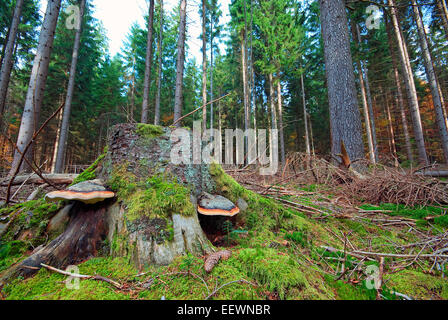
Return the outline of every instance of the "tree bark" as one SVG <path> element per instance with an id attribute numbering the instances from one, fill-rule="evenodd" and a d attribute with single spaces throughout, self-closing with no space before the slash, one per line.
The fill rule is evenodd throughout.
<path id="1" fill-rule="evenodd" d="M 281 84 L 280 79 L 278 79 L 277 86 L 278 106 L 278 113 L 279 131 L 280 145 L 280 149 L 281 163 L 284 165 L 286 162 L 285 141 L 284 138 L 283 115 L 282 94 L 281 88 Z"/>
<path id="2" fill-rule="evenodd" d="M 155 115 L 154 124 L 159 126 L 160 122 L 160 111 L 161 95 L 161 91 L 162 69 L 162 56 L 163 52 L 162 48 L 163 26 L 163 0 L 160 0 L 160 13 L 159 18 L 160 20 L 158 44 L 158 63 L 157 86 L 157 90 L 155 106 Z"/>
<path id="3" fill-rule="evenodd" d="M 206 47 L 207 43 L 206 26 L 206 6 L 205 1 L 207 0 L 202 0 L 202 107 L 203 105 L 202 112 L 202 129 L 205 133 L 207 125 L 206 123 L 207 119 L 207 52 Z"/>
<path id="4" fill-rule="evenodd" d="M 20 20 L 24 1 L 22 0 L 17 0 L 12 21 L 10 28 L 8 37 L 4 49 L 4 54 L 2 58 L 0 74 L 0 117 L 2 117 L 6 102 L 7 92 L 9 84 L 11 72 L 14 64 L 14 49 Z M 2 126 L 1 121 L 0 123 L 0 129 Z"/>
<path id="5" fill-rule="evenodd" d="M 41 106 L 47 78 L 51 52 L 53 47 L 54 36 L 55 32 L 61 4 L 61 0 L 49 0 L 47 6 L 46 13 L 39 38 L 39 42 L 33 64 L 23 113 L 17 141 L 17 147 L 22 152 L 31 139 L 38 125 Z M 15 151 L 14 158 L 9 174 L 13 174 L 17 169 L 21 157 L 19 152 Z M 28 152 L 26 156 L 30 159 L 32 156 L 32 152 Z"/>
<path id="6" fill-rule="evenodd" d="M 154 0 L 149 0 L 149 7 L 148 30 L 147 42 L 146 55 L 145 71 L 144 80 L 144 87 L 142 107 L 141 123 L 148 123 L 149 103 L 149 99 L 151 79 L 152 58 L 153 52 L 153 45 L 152 47 L 153 39 L 153 29 L 154 7 Z"/>
<path id="7" fill-rule="evenodd" d="M 327 82 L 330 111 L 330 119 L 332 143 L 332 153 L 336 155 L 341 153 L 342 142 L 351 160 L 364 159 L 364 147 L 362 139 L 362 129 L 360 113 L 358 107 L 352 58 L 350 50 L 350 42 L 348 30 L 348 24 L 345 9 L 345 1 L 341 0 L 320 0 L 321 20 Z M 362 166 L 358 164 L 353 164 L 354 170 L 363 170 Z"/>
<path id="8" fill-rule="evenodd" d="M 79 54 L 80 45 L 82 32 L 82 21 L 84 16 L 84 12 L 86 4 L 86 0 L 80 0 L 80 16 L 79 25 L 76 32 L 73 50 L 70 73 L 69 81 L 68 83 L 67 92 L 60 131 L 59 140 L 57 147 L 57 154 L 55 163 L 54 168 L 54 173 L 62 173 L 64 164 L 63 161 L 67 143 L 69 129 L 70 117 L 73 96 L 76 78 L 77 65 Z"/>
<path id="9" fill-rule="evenodd" d="M 377 139 L 376 135 L 375 114 L 373 110 L 373 106 L 369 80 L 367 67 L 364 64 L 362 60 L 360 60 L 359 63 L 365 86 L 365 90 L 367 102 L 369 116 L 369 120 L 373 146 L 374 152 L 375 162 L 378 162 L 379 158 L 378 153 L 378 146 Z M 359 25 L 355 23 L 356 38 L 360 47 L 361 43 L 361 35 L 359 29 Z"/>
<path id="10" fill-rule="evenodd" d="M 185 50 L 185 44 L 186 22 L 186 7 L 187 3 L 186 0 L 180 0 L 180 15 L 179 34 L 177 48 L 177 60 L 176 83 L 175 95 L 174 118 L 174 122 L 178 120 L 182 115 L 182 109 L 183 99 L 182 95 L 183 87 L 183 74 L 184 70 Z M 182 126 L 180 120 L 176 125 L 178 127 Z"/>
<path id="11" fill-rule="evenodd" d="M 392 63 L 394 78 L 395 83 L 397 88 L 396 93 L 396 102 L 398 106 L 401 117 L 401 121 L 403 129 L 404 141 L 406 151 L 407 155 L 407 159 L 412 163 L 414 162 L 414 158 L 412 148 L 409 131 L 408 121 L 404 104 L 404 100 L 402 90 L 401 82 L 398 69 L 398 65 L 395 54 L 396 51 L 393 44 L 391 27 L 389 21 L 385 15 L 385 20 L 388 37 L 388 44 Z"/>
<path id="12" fill-rule="evenodd" d="M 428 45 L 426 34 L 420 12 L 416 0 L 412 0 L 414 17 L 416 22 L 419 36 L 419 40 L 424 62 L 426 73 L 430 87 L 435 111 L 436 119 L 439 131 L 442 147 L 444 153 L 445 163 L 448 163 L 448 134 L 446 125 L 446 121 L 443 110 L 444 106 L 444 100 L 440 90 L 439 84 L 436 76 L 430 51 Z"/>
<path id="13" fill-rule="evenodd" d="M 306 96 L 304 82 L 304 77 L 302 72 L 301 77 L 302 99 L 303 109 L 303 114 L 305 134 L 305 147 L 307 156 L 311 156 L 310 140 L 308 126 L 307 115 L 306 100 Z"/>
<path id="14" fill-rule="evenodd" d="M 428 163 L 423 133 L 423 129 L 421 119 L 417 94 L 413 74 L 407 49 L 398 19 L 394 0 L 388 0 L 390 8 L 392 22 L 398 45 L 398 52 L 400 56 L 403 76 L 408 96 L 408 100 L 413 124 L 415 139 L 419 156 L 418 159 L 419 163 L 427 165 Z"/>

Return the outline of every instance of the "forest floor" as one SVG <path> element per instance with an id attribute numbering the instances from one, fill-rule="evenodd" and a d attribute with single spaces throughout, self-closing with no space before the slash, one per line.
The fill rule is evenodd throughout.
<path id="1" fill-rule="evenodd" d="M 243 223 L 236 224 L 221 235 L 218 249 L 230 249 L 233 255 L 227 260 L 220 261 L 210 273 L 204 271 L 204 258 L 188 255 L 177 258 L 171 265 L 159 267 L 150 266 L 138 271 L 127 258 L 103 256 L 90 259 L 79 265 L 79 273 L 92 276 L 97 275 L 115 281 L 119 287 L 97 279 L 81 280 L 76 291 L 67 285 L 67 276 L 43 268 L 32 279 L 15 279 L 0 291 L 0 299 L 162 299 L 288 299 L 386 299 L 448 299 L 448 222 L 447 207 L 432 200 L 446 197 L 442 182 L 424 179 L 421 185 L 404 174 L 389 195 L 380 196 L 370 189 L 373 185 L 378 194 L 384 191 L 380 185 L 390 188 L 391 178 L 377 181 L 388 170 L 369 176 L 368 182 L 357 183 L 349 174 L 316 172 L 316 170 L 294 169 L 281 172 L 275 177 L 265 177 L 250 169 L 230 169 L 226 172 L 247 189 L 261 196 L 259 202 L 267 208 L 273 203 L 283 206 L 286 210 L 282 216 L 273 216 L 268 209 L 256 216 L 248 216 Z M 22 231 L 13 241 L 0 243 L 0 275 L 11 266 L 30 254 L 38 244 L 24 236 Z M 381 199 L 393 199 L 394 195 L 407 191 L 410 195 L 400 203 L 380 202 Z M 27 207 L 31 211 L 44 204 L 40 200 L 36 200 Z M 58 209 L 45 207 L 46 212 Z M 360 186 L 369 190 L 367 196 Z M 48 216 L 38 216 L 45 221 Z M 31 187 L 22 193 L 31 192 Z M 371 199 L 379 199 L 373 204 Z"/>

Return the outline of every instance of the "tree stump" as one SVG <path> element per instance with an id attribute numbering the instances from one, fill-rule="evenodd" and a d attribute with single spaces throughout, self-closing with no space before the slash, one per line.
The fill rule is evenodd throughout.
<path id="1" fill-rule="evenodd" d="M 216 251 L 201 228 L 197 212 L 197 197 L 203 192 L 219 194 L 220 188 L 211 173 L 211 165 L 203 164 L 194 165 L 172 164 L 169 156 L 175 142 L 170 139 L 173 128 L 164 128 L 156 126 L 139 124 L 121 124 L 113 127 L 109 138 L 107 152 L 97 170 L 97 177 L 103 181 L 106 187 L 116 193 L 116 198 L 91 205 L 75 202 L 69 213 L 70 219 L 66 230 L 46 246 L 37 250 L 29 257 L 11 269 L 2 280 L 5 281 L 13 276 L 30 276 L 40 269 L 42 263 L 58 268 L 64 268 L 70 265 L 79 263 L 101 252 L 114 256 L 128 257 L 140 268 L 151 264 L 162 265 L 170 264 L 176 257 L 189 253 L 196 255 L 206 255 Z"/>

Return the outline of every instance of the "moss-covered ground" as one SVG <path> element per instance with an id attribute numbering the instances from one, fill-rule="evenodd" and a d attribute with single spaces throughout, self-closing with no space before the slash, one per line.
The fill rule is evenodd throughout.
<path id="1" fill-rule="evenodd" d="M 235 202 L 244 198 L 249 208 L 239 216 L 238 222 L 229 233 L 232 255 L 228 260 L 222 261 L 209 273 L 204 272 L 204 257 L 196 257 L 189 254 L 178 258 L 168 266 L 150 266 L 143 270 L 136 270 L 132 262 L 124 258 L 114 258 L 105 256 L 93 258 L 79 265 L 79 273 L 106 277 L 123 284 L 120 290 L 105 282 L 90 279 L 80 281 L 79 289 L 68 289 L 65 282 L 67 276 L 43 269 L 30 279 L 16 279 L 2 289 L 1 294 L 6 299 L 162 299 L 205 299 L 216 289 L 226 284 L 213 295 L 210 299 L 322 299 L 371 300 L 377 298 L 377 290 L 369 286 L 369 266 L 379 267 L 379 258 L 363 258 L 347 252 L 358 250 L 386 253 L 419 253 L 400 249 L 420 241 L 423 233 L 427 238 L 442 235 L 447 231 L 445 209 L 441 207 L 409 208 L 387 204 L 375 206 L 365 204 L 359 208 L 366 212 L 379 212 L 380 216 L 369 214 L 340 218 L 331 214 L 343 209 L 316 205 L 321 197 L 314 187 L 307 188 L 306 192 L 316 192 L 315 196 L 283 197 L 286 199 L 318 208 L 330 215 L 317 217 L 286 207 L 272 199 L 266 198 L 244 188 L 217 165 L 212 165 L 209 171 L 217 186 L 215 191 Z M 190 190 L 160 175 L 155 175 L 142 182 L 123 170 L 113 174 L 109 185 L 128 206 L 130 219 L 140 217 L 149 211 L 159 218 L 183 209 L 185 215 L 194 214 L 194 209 L 189 201 Z M 416 299 L 448 299 L 448 272 L 444 264 L 432 269 L 432 261 L 399 260 L 387 257 L 384 261 L 384 273 L 382 291 L 382 299 L 400 299 L 394 292 Z M 58 208 L 38 201 L 2 210 L 0 214 L 4 216 L 20 211 L 16 217 L 23 229 L 31 225 L 35 228 L 45 224 L 49 214 Z M 26 256 L 32 248 L 27 241 L 19 240 L 11 229 L 2 238 L 0 249 L 0 275 L 8 267 Z M 384 224 L 377 221 L 386 217 L 408 219 L 409 224 Z M 22 214 L 34 207 L 36 212 L 29 221 Z M 332 247 L 341 251 L 330 251 L 324 248 Z"/>

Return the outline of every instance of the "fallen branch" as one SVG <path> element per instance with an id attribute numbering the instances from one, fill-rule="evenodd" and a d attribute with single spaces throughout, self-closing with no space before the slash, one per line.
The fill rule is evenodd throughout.
<path id="1" fill-rule="evenodd" d="M 122 288 L 121 284 L 108 278 L 101 276 L 95 275 L 95 276 L 72 273 L 58 269 L 54 267 L 41 263 L 41 266 L 44 267 L 49 270 L 65 275 L 72 277 L 83 279 L 89 279 L 107 282 L 107 283 L 111 284 L 118 289 Z"/>
<path id="2" fill-rule="evenodd" d="M 407 254 L 403 254 L 381 253 L 373 252 L 359 251 L 354 251 L 350 252 L 346 253 L 353 256 L 363 257 L 361 256 L 378 257 L 378 258 L 383 257 L 398 258 L 413 259 L 417 257 L 420 258 L 443 258 L 448 259 L 448 255 L 434 254 L 423 254 L 417 255 Z M 343 250 L 337 249 L 332 247 L 322 246 L 320 247 L 331 252 L 343 252 Z"/>
<path id="3" fill-rule="evenodd" d="M 51 182 L 53 184 L 71 184 L 78 175 L 79 174 L 42 174 L 42 177 L 36 174 L 30 175 L 16 176 L 13 181 L 11 185 L 19 185 L 25 182 L 28 184 L 42 184 L 46 183 L 50 185 L 47 181 Z M 6 181 L 2 181 L 0 184 L 2 186 L 7 186 L 9 179 Z M 41 178 L 45 178 L 45 180 Z"/>
<path id="4" fill-rule="evenodd" d="M 29 142 L 27 144 L 22 152 L 21 151 L 20 158 L 13 173 L 11 176 L 6 195 L 6 204 L 9 204 L 11 185 L 12 187 L 12 183 L 20 170 L 21 167 L 27 153 L 34 141 L 40 133 L 57 114 L 61 111 L 64 106 L 64 102 L 42 125 L 33 135 Z M 18 149 L 17 145 L 14 146 Z M 28 162 L 28 159 L 26 159 L 26 162 Z"/>

